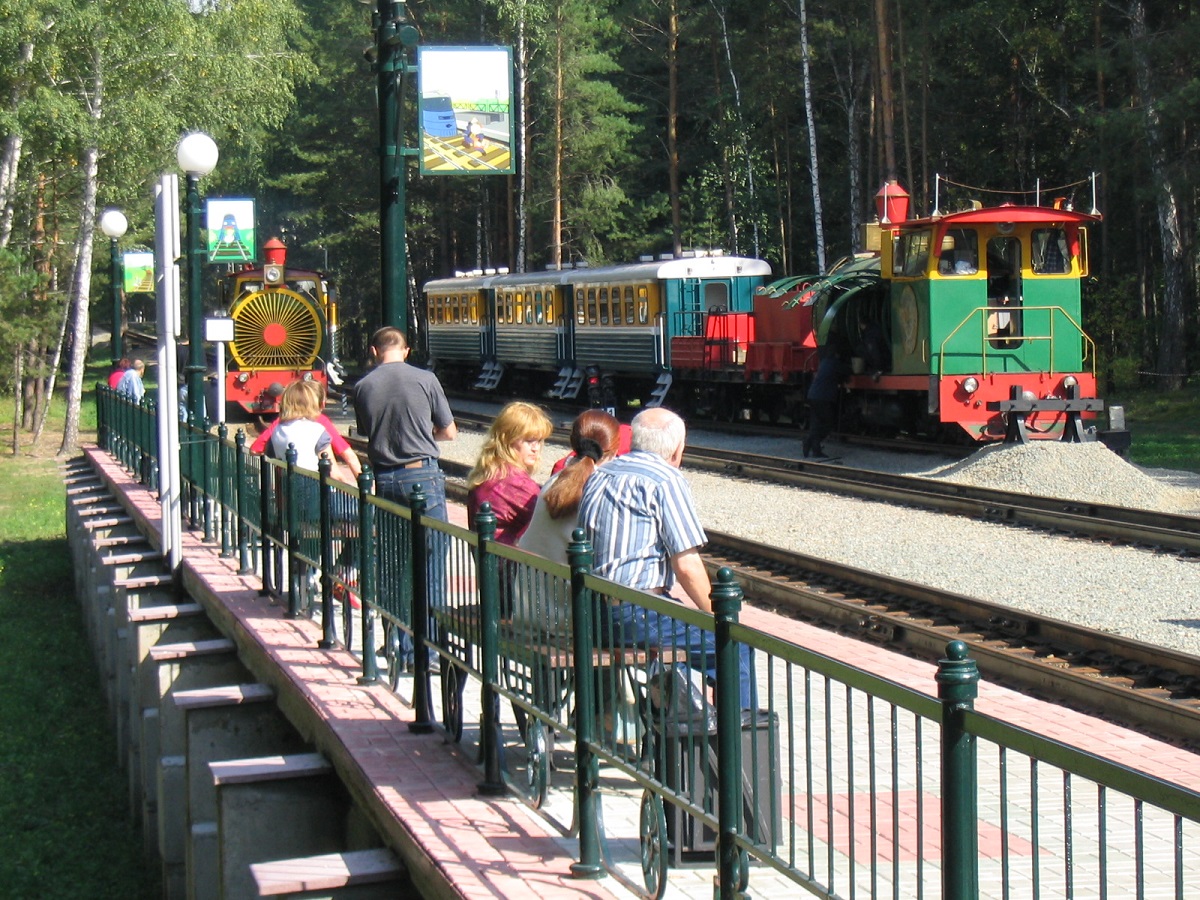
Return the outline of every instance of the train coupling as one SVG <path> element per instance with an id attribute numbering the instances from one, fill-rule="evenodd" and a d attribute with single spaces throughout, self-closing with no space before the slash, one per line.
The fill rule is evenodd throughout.
<path id="1" fill-rule="evenodd" d="M 1005 443 L 1027 443 L 1031 440 L 1026 417 L 1035 413 L 1064 413 L 1066 417 L 1061 440 L 1065 442 L 1089 442 L 1097 439 L 1095 430 L 1085 426 L 1082 417 L 1083 412 L 1098 412 L 1104 410 L 1104 401 L 1099 398 L 1080 398 L 1078 385 L 1068 386 L 1066 398 L 1040 398 L 1026 394 L 1018 384 L 1010 387 L 1010 399 L 1003 401 L 989 401 L 986 405 L 988 410 L 1002 413 L 1006 422 Z"/>

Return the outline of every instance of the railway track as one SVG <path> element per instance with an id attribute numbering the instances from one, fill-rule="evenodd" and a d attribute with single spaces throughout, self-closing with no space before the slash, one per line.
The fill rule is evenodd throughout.
<path id="1" fill-rule="evenodd" d="M 711 530 L 705 560 L 711 571 L 727 565 L 737 573 L 749 604 L 936 662 L 949 640 L 966 641 L 985 679 L 1094 712 L 1133 728 L 1190 746 L 1200 746 L 1200 657 L 1010 607 L 758 543 Z M 804 461 L 768 460 L 749 454 L 705 450 L 687 452 L 684 464 L 714 472 L 800 486 L 1088 536 L 1098 540 L 1118 540 L 1186 554 L 1200 554 L 1200 519 L 1030 496 Z M 443 460 L 449 496 L 464 502 L 466 465 Z M 462 426 L 482 426 L 491 421 L 485 416 L 457 415 Z"/>
<path id="2" fill-rule="evenodd" d="M 1127 726 L 1190 746 L 1200 746 L 1200 657 L 959 594 L 778 548 L 711 530 L 705 556 L 710 573 L 725 565 L 736 571 L 750 605 L 876 643 L 934 663 L 944 655 L 946 643 L 958 639 L 968 644 L 985 679 L 1095 713 Z M 465 503 L 464 479 L 469 467 L 443 460 L 442 466 L 450 478 L 447 496 Z"/>
<path id="3" fill-rule="evenodd" d="M 864 499 L 961 515 L 985 521 L 1044 529 L 1097 540 L 1122 543 L 1200 557 L 1200 517 L 1182 515 L 1002 491 L 996 489 L 824 463 L 709 448 L 685 449 L 684 465 L 697 470 L 846 495 Z M 470 413 L 455 413 L 460 424 L 483 428 L 490 424 L 490 416 Z M 554 435 L 565 441 L 568 432 L 558 428 Z"/>

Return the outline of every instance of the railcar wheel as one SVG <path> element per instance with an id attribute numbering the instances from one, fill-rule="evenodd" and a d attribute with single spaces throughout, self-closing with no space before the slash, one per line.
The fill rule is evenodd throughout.
<path id="1" fill-rule="evenodd" d="M 547 726 L 536 718 L 529 717 L 525 731 L 525 744 L 527 752 L 526 783 L 527 798 L 535 808 L 539 808 L 544 804 L 548 794 L 550 774 L 551 745 Z"/>
<path id="2" fill-rule="evenodd" d="M 443 660 L 442 666 L 441 683 L 444 728 L 455 743 L 461 741 L 463 729 L 462 692 L 465 686 L 464 675 L 460 673 L 459 669 L 448 660 Z"/>
<path id="3" fill-rule="evenodd" d="M 642 872 L 647 894 L 655 900 L 659 900 L 665 893 L 667 885 L 668 847 L 665 814 L 662 799 L 653 792 L 648 790 L 643 793 L 641 804 L 639 830 Z"/>

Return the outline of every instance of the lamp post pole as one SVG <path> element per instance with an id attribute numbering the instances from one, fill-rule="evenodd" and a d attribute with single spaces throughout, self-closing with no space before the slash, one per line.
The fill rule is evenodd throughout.
<path id="1" fill-rule="evenodd" d="M 180 167 L 186 174 L 187 188 L 186 202 L 187 220 L 186 230 L 187 236 L 186 260 L 188 291 L 188 323 L 189 361 L 186 368 L 189 418 L 194 425 L 201 426 L 204 420 L 204 375 L 206 368 L 204 345 L 204 314 L 202 296 L 203 249 L 201 245 L 201 209 L 198 183 L 200 178 L 210 173 L 215 167 L 218 157 L 218 149 L 212 138 L 203 132 L 194 132 L 181 139 L 177 154 Z"/>
<path id="2" fill-rule="evenodd" d="M 405 214 L 406 194 L 404 158 L 409 152 L 399 145 L 401 93 L 400 78 L 411 69 L 405 57 L 406 48 L 418 42 L 418 31 L 406 22 L 407 16 L 403 0 L 379 0 L 374 16 L 377 47 L 376 63 L 379 118 L 381 265 L 381 323 L 407 331 L 407 280 L 405 246 Z"/>
<path id="3" fill-rule="evenodd" d="M 100 225 L 102 232 L 110 238 L 110 250 L 112 306 L 112 332 L 110 344 L 113 367 L 123 357 L 122 331 L 122 290 L 123 268 L 119 248 L 119 240 L 126 232 L 128 225 L 125 215 L 119 209 L 109 208 L 102 214 Z"/>

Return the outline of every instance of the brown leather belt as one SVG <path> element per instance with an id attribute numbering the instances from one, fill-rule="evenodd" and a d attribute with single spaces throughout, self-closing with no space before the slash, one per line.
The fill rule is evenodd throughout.
<path id="1" fill-rule="evenodd" d="M 420 468 L 425 467 L 427 463 L 427 459 L 421 459 L 406 463 L 401 465 L 401 468 L 410 469 Z"/>

